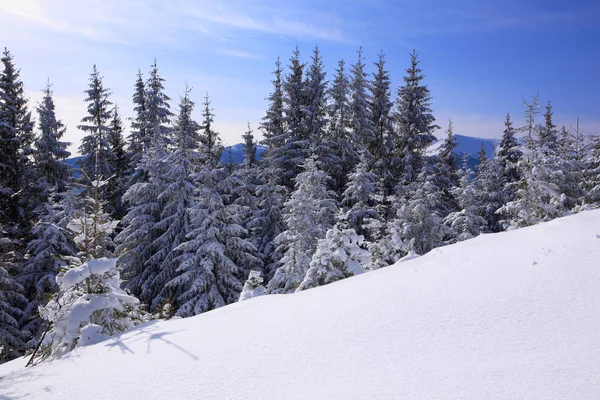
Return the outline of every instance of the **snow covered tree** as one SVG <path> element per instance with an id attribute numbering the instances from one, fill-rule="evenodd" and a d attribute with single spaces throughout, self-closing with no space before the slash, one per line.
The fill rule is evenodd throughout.
<path id="1" fill-rule="evenodd" d="M 173 114 L 170 110 L 169 102 L 170 98 L 164 93 L 164 79 L 160 77 L 158 70 L 156 58 L 151 67 L 150 76 L 147 81 L 145 90 L 146 96 L 145 110 L 143 120 L 145 123 L 145 131 L 149 144 L 142 147 L 147 150 L 151 147 L 155 153 L 152 157 L 159 159 L 164 156 L 171 141 L 171 132 L 170 125 Z M 141 103 L 135 104 L 141 109 Z"/>
<path id="2" fill-rule="evenodd" d="M 464 166 L 460 173 L 459 185 L 453 189 L 453 193 L 458 202 L 459 210 L 450 213 L 444 219 L 444 224 L 452 229 L 452 235 L 457 241 L 461 241 L 469 239 L 478 235 L 482 232 L 487 230 L 488 224 L 485 218 L 477 214 L 478 210 L 476 206 L 474 186 L 472 179 L 473 171 L 468 168 L 467 161 L 468 155 L 465 155 L 463 162 Z"/>
<path id="3" fill-rule="evenodd" d="M 67 227 L 75 211 L 76 196 L 75 191 L 61 192 L 55 187 L 49 191 L 48 200 L 43 210 L 39 210 L 41 217 L 32 229 L 31 238 L 27 245 L 27 259 L 20 270 L 18 278 L 19 283 L 24 287 L 24 294 L 28 300 L 28 304 L 21 319 L 21 328 L 30 340 L 29 348 L 35 346 L 43 331 L 43 324 L 38 312 L 38 307 L 46 304 L 57 291 L 56 277 L 60 270 L 67 265 L 66 258 L 77 256 L 77 249 L 71 234 Z"/>
<path id="4" fill-rule="evenodd" d="M 183 317 L 191 316 L 229 304 L 238 300 L 242 287 L 242 282 L 246 277 L 249 270 L 261 266 L 261 260 L 254 256 L 256 249 L 246 238 L 247 232 L 240 224 L 237 205 L 226 206 L 216 188 L 221 177 L 221 171 L 206 169 L 198 174 L 198 206 L 190 211 L 190 229 L 185 241 L 177 247 L 178 255 L 173 261 L 178 265 L 175 277 L 166 284 L 165 289 L 178 294 L 174 299 L 176 311 L 176 315 Z"/>
<path id="5" fill-rule="evenodd" d="M 508 215 L 503 214 L 501 209 L 506 203 L 506 182 L 503 173 L 507 170 L 502 167 L 501 160 L 497 157 L 488 160 L 485 155 L 485 150 L 482 142 L 482 148 L 480 152 L 479 162 L 476 168 L 476 175 L 472 183 L 473 191 L 472 206 L 475 214 L 484 218 L 487 222 L 487 228 L 485 231 L 497 232 L 506 228 Z"/>
<path id="6" fill-rule="evenodd" d="M 139 300 L 129 295 L 120 288 L 121 281 L 115 258 L 92 258 L 80 265 L 73 265 L 61 271 L 56 279 L 58 285 L 60 289 L 56 297 L 39 310 L 44 318 L 49 322 L 51 327 L 43 337 L 42 346 L 42 357 L 55 355 L 60 356 L 78 347 L 96 343 L 107 337 L 124 332 L 132 328 L 144 318 L 139 308 Z"/>
<path id="7" fill-rule="evenodd" d="M 0 223 L 5 223 L 26 225 L 28 213 L 37 206 L 28 204 L 30 192 L 27 180 L 31 178 L 31 167 L 29 157 L 32 151 L 31 147 L 34 139 L 33 130 L 34 126 L 24 93 L 24 85 L 20 78 L 20 71 L 15 66 L 12 54 L 5 48 L 0 59 L 3 68 L 0 74 Z"/>
<path id="8" fill-rule="evenodd" d="M 290 198 L 285 204 L 284 219 L 287 229 L 276 238 L 279 251 L 284 254 L 279 266 L 267 287 L 268 292 L 273 294 L 293 292 L 300 285 L 309 267 L 311 257 L 316 248 L 318 239 L 324 238 L 327 231 L 333 225 L 337 207 L 334 198 L 335 194 L 327 189 L 329 176 L 321 169 L 314 155 L 307 159 L 303 165 L 304 171 L 295 178 L 295 189 Z"/>
<path id="9" fill-rule="evenodd" d="M 436 175 L 436 184 L 441 191 L 442 200 L 444 209 L 442 217 L 444 217 L 449 213 L 458 211 L 459 207 L 458 202 L 454 194 L 455 190 L 459 185 L 459 181 L 458 166 L 454 150 L 458 145 L 453 132 L 453 124 L 450 119 L 446 132 L 447 136 L 441 148 L 436 165 L 437 172 Z"/>
<path id="10" fill-rule="evenodd" d="M 584 174 L 586 184 L 582 187 L 586 190 L 585 203 L 589 205 L 596 206 L 600 205 L 600 136 L 596 135 L 591 138 L 590 148 L 591 146 L 590 154 L 586 157 Z"/>
<path id="11" fill-rule="evenodd" d="M 415 191 L 405 200 L 400 199 L 400 203 L 396 217 L 387 225 L 391 243 L 388 247 L 393 251 L 387 258 L 395 262 L 406 254 L 414 253 L 422 255 L 443 244 L 446 237 L 452 234 L 443 223 L 444 213 L 445 211 L 440 189 L 436 186 L 435 171 L 431 171 L 432 166 L 425 166 L 419 174 Z"/>
<path id="12" fill-rule="evenodd" d="M 345 212 L 344 218 L 349 229 L 354 229 L 357 234 L 363 236 L 369 241 L 373 240 L 370 234 L 369 224 L 370 220 L 382 220 L 382 216 L 380 216 L 376 207 L 382 190 L 379 179 L 375 173 L 370 171 L 370 166 L 372 162 L 370 155 L 366 149 L 361 155 L 360 161 L 356 168 L 349 176 L 349 181 L 343 195 L 341 204 Z"/>
<path id="13" fill-rule="evenodd" d="M 423 165 L 424 150 L 436 139 L 432 132 L 440 127 L 434 124 L 435 120 L 430 107 L 431 97 L 428 87 L 421 83 L 424 77 L 420 68 L 416 52 L 411 52 L 411 66 L 405 70 L 407 75 L 403 77 L 405 84 L 399 88 L 396 100 L 396 108 L 395 121 L 396 125 L 395 150 L 393 166 L 397 164 L 400 182 L 405 185 L 414 182 L 417 178 Z"/>
<path id="14" fill-rule="evenodd" d="M 37 108 L 39 128 L 39 134 L 34 143 L 33 156 L 36 170 L 35 174 L 37 178 L 37 185 L 39 192 L 40 203 L 46 203 L 50 192 L 53 188 L 58 192 L 65 191 L 71 179 L 71 173 L 69 165 L 63 161 L 70 156 L 70 152 L 66 150 L 70 143 L 61 141 L 66 129 L 62 122 L 56 118 L 54 101 L 50 83 L 48 83 L 44 91 L 44 96 Z"/>
<path id="15" fill-rule="evenodd" d="M 152 282 L 158 273 L 158 265 L 148 262 L 156 251 L 152 244 L 162 233 L 156 229 L 156 225 L 160 219 L 161 207 L 158 197 L 165 188 L 165 182 L 163 177 L 169 169 L 168 165 L 164 162 L 169 150 L 171 139 L 170 119 L 173 114 L 168 103 L 170 99 L 163 91 L 163 79 L 159 76 L 156 60 L 152 66 L 150 77 L 146 83 L 146 98 L 144 115 L 146 137 L 148 138 L 148 147 L 144 150 L 141 158 L 134 172 L 134 176 L 139 177 L 134 184 L 130 186 L 123 196 L 123 200 L 128 206 L 128 211 L 122 221 L 123 230 L 116 236 L 117 252 L 125 283 L 125 287 L 143 302 L 147 304 L 152 301 L 152 293 L 148 291 L 148 282 Z"/>
<path id="16" fill-rule="evenodd" d="M 142 72 L 138 71 L 137 79 L 135 84 L 134 91 L 132 98 L 134 106 L 135 117 L 132 118 L 131 127 L 131 132 L 128 138 L 129 143 L 128 144 L 129 156 L 131 163 L 131 168 L 135 170 L 141 160 L 143 152 L 149 148 L 150 144 L 150 139 L 147 132 L 147 104 L 145 84 L 144 84 Z"/>
<path id="17" fill-rule="evenodd" d="M 504 197 L 506 202 L 514 200 L 514 196 L 516 191 L 516 187 L 517 183 L 520 179 L 518 164 L 522 157 L 522 152 L 516 138 L 516 132 L 514 128 L 509 114 L 507 113 L 504 125 L 505 127 L 500 145 L 500 149 L 497 154 L 497 158 L 502 168 L 502 175 L 504 179 Z"/>
<path id="18" fill-rule="evenodd" d="M 274 241 L 285 229 L 285 225 L 283 219 L 283 211 L 285 199 L 287 198 L 288 192 L 287 188 L 279 183 L 281 178 L 280 170 L 268 161 L 271 159 L 263 159 L 264 166 L 259 173 L 258 178 L 260 182 L 255 189 L 255 193 L 257 202 L 256 209 L 252 218 L 247 224 L 247 227 L 250 231 L 259 256 L 263 262 L 266 280 L 270 280 L 275 272 L 278 263 L 283 255 L 278 250 Z"/>
<path id="19" fill-rule="evenodd" d="M 26 307 L 27 301 L 23 294 L 23 288 L 14 277 L 14 270 L 17 266 L 16 258 L 14 252 L 15 246 L 14 241 L 7 237 L 5 232 L 0 232 L 0 363 L 8 361 L 22 355 L 26 347 L 26 342 L 27 338 L 24 332 L 20 329 L 19 321 L 24 315 L 23 311 Z"/>
<path id="20" fill-rule="evenodd" d="M 199 149 L 200 145 L 199 126 L 192 118 L 194 104 L 189 97 L 190 89 L 187 87 L 179 106 L 180 111 L 173 128 L 175 149 L 165 157 L 164 164 L 169 167 L 161 177 L 164 184 L 157 198 L 160 215 L 159 220 L 152 228 L 157 238 L 151 243 L 152 255 L 147 261 L 147 268 L 153 268 L 157 271 L 147 280 L 142 284 L 142 299 L 148 302 L 152 310 L 156 310 L 169 299 L 179 295 L 165 288 L 166 284 L 176 276 L 176 271 L 179 265 L 175 260 L 178 255 L 176 248 L 186 240 L 186 236 L 190 231 L 190 210 L 197 207 L 197 200 L 194 196 L 198 188 L 193 175 L 198 172 L 201 160 Z"/>
<path id="21" fill-rule="evenodd" d="M 338 193 L 342 191 L 347 179 L 347 171 L 352 170 L 358 161 L 358 154 L 355 148 L 355 141 L 349 128 L 351 114 L 348 102 L 349 98 L 349 84 L 345 69 L 345 64 L 343 60 L 338 62 L 338 67 L 332 86 L 328 92 L 331 99 L 328 110 L 329 122 L 326 135 L 322 140 L 327 144 L 322 147 L 324 152 L 329 152 L 330 156 L 327 156 L 329 167 L 326 171 L 333 179 L 334 190 Z"/>
<path id="22" fill-rule="evenodd" d="M 353 229 L 344 229 L 343 224 L 340 219 L 333 227 L 328 230 L 324 239 L 320 239 L 305 276 L 302 282 L 296 290 L 296 292 L 319 286 L 325 285 L 339 280 L 363 273 L 366 266 L 371 263 L 371 257 L 369 252 L 361 247 L 364 238 L 356 233 Z"/>
<path id="23" fill-rule="evenodd" d="M 92 74 L 90 74 L 89 87 L 85 92 L 87 96 L 85 100 L 88 104 L 87 109 L 88 115 L 81 119 L 82 124 L 77 128 L 88 134 L 82 139 L 82 143 L 79 149 L 81 154 L 85 157 L 78 161 L 83 173 L 88 177 L 92 177 L 97 175 L 107 179 L 112 173 L 110 162 L 112 155 L 110 145 L 110 130 L 109 121 L 111 116 L 109 108 L 112 103 L 108 99 L 111 92 L 103 86 L 103 78 L 99 73 L 94 63 Z"/>
<path id="24" fill-rule="evenodd" d="M 203 118 L 201 128 L 200 140 L 203 146 L 203 151 L 205 159 L 204 162 L 208 165 L 214 168 L 218 165 L 223 149 L 223 148 L 219 134 L 213 130 L 212 126 L 215 116 L 213 112 L 214 110 L 210 105 L 210 100 L 207 92 L 205 96 L 203 105 L 204 105 L 202 116 Z"/>
<path id="25" fill-rule="evenodd" d="M 126 190 L 131 170 L 129 157 L 125 149 L 125 142 L 123 136 L 123 124 L 116 104 L 112 111 L 112 117 L 110 123 L 108 140 L 111 152 L 109 163 L 112 174 L 108 180 L 107 189 L 107 211 L 116 219 L 120 219 L 126 214 L 126 208 L 123 203 L 122 198 Z"/>
<path id="26" fill-rule="evenodd" d="M 307 142 L 305 146 L 310 147 L 312 154 L 316 155 L 324 171 L 331 177 L 339 165 L 339 160 L 333 148 L 339 147 L 339 142 L 342 138 L 335 136 L 341 132 L 327 132 L 326 129 L 328 123 L 327 88 L 326 74 L 318 47 L 315 47 L 311 58 L 312 62 L 309 66 L 306 75 L 306 80 L 304 88 L 304 97 L 305 103 L 302 109 L 303 116 L 302 121 L 302 131 L 305 133 Z M 346 85 L 346 83 L 338 82 L 334 89 L 340 92 L 340 85 Z M 345 78 L 342 71 L 343 80 Z"/>
<path id="27" fill-rule="evenodd" d="M 360 148 L 364 151 L 369 149 L 375 138 L 373 121 L 371 118 L 371 96 L 369 92 L 369 88 L 368 75 L 365 71 L 364 59 L 361 46 L 358 51 L 358 57 L 356 63 L 351 66 L 350 97 L 350 116 L 349 127 L 351 132 L 350 137 L 355 148 Z"/>
<path id="28" fill-rule="evenodd" d="M 238 301 L 242 301 L 265 294 L 266 290 L 262 284 L 263 280 L 259 271 L 251 270 L 242 290 Z"/>
<path id="29" fill-rule="evenodd" d="M 382 181 L 386 196 L 392 195 L 394 186 L 394 177 L 390 171 L 391 159 L 391 153 L 394 148 L 393 137 L 393 127 L 392 108 L 389 73 L 385 68 L 385 58 L 383 53 L 380 53 L 378 60 L 375 64 L 377 71 L 373 73 L 373 80 L 370 85 L 371 99 L 369 112 L 373 129 L 373 139 L 369 144 L 368 150 L 373 156 L 375 161 L 374 168 Z"/>
<path id="30" fill-rule="evenodd" d="M 257 159 L 257 145 L 254 140 L 253 131 L 250 126 L 250 124 L 248 121 L 248 130 L 242 136 L 244 143 L 244 166 L 248 168 L 252 168 L 256 167 L 258 162 Z"/>
<path id="31" fill-rule="evenodd" d="M 281 184 L 285 186 L 289 189 L 293 188 L 293 181 L 295 177 L 300 171 L 300 166 L 309 154 L 309 137 L 305 130 L 304 118 L 305 114 L 304 108 L 306 103 L 306 99 L 305 82 L 303 81 L 305 64 L 300 61 L 300 53 L 298 48 L 296 47 L 289 66 L 290 72 L 285 78 L 283 85 L 283 109 L 284 121 L 286 129 L 282 137 L 275 142 L 277 147 L 273 146 L 269 151 L 273 161 L 274 166 L 280 170 L 282 175 Z"/>
<path id="32" fill-rule="evenodd" d="M 545 150 L 546 154 L 550 154 L 558 152 L 559 141 L 558 138 L 558 131 L 555 126 L 552 119 L 553 115 L 552 106 L 549 100 L 545 108 L 544 118 L 545 122 L 545 125 L 539 129 L 539 143 Z"/>
<path id="33" fill-rule="evenodd" d="M 262 143 L 268 147 L 266 151 L 265 157 L 269 155 L 272 150 L 284 146 L 286 139 L 286 123 L 284 113 L 284 108 L 283 85 L 282 76 L 283 70 L 278 56 L 276 63 L 276 70 L 272 73 L 276 76 L 273 81 L 273 92 L 268 96 L 269 105 L 265 117 L 263 117 L 260 128 L 263 134 L 264 138 Z"/>

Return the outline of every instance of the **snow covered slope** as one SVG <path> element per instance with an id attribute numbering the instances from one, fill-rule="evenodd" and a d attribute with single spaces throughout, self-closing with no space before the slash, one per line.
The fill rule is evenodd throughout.
<path id="1" fill-rule="evenodd" d="M 264 296 L 225 307 L 193 318 L 150 323 L 105 342 L 78 349 L 62 359 L 25 369 L 23 359 L 0 366 L 0 399 L 304 399 L 311 398 L 344 399 L 600 399 L 600 211 L 591 211 L 520 230 L 478 237 L 472 240 L 435 250 L 425 256 L 316 289 L 290 295 Z"/>

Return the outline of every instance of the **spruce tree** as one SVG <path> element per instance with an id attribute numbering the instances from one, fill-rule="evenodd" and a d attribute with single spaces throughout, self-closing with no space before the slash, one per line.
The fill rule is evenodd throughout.
<path id="1" fill-rule="evenodd" d="M 377 208 L 379 197 L 381 191 L 380 182 L 376 174 L 369 169 L 372 162 L 370 155 L 366 149 L 361 155 L 360 161 L 356 168 L 348 177 L 349 181 L 343 195 L 341 204 L 345 212 L 344 219 L 349 229 L 354 229 L 357 234 L 363 236 L 368 241 L 373 241 L 375 238 L 371 236 L 370 227 L 371 220 L 382 220 L 382 216 L 379 215 Z"/>
<path id="2" fill-rule="evenodd" d="M 331 87 L 328 92 L 331 99 L 328 110 L 329 120 L 326 136 L 322 139 L 323 143 L 321 146 L 324 153 L 329 151 L 330 155 L 320 158 L 329 160 L 327 169 L 326 170 L 333 180 L 334 189 L 338 194 L 342 191 L 347 179 L 347 171 L 352 170 L 358 161 L 358 154 L 355 147 L 357 142 L 352 136 L 350 129 L 350 107 L 348 103 L 350 86 L 345 71 L 345 64 L 342 59 L 338 64 L 338 68 Z"/>
<path id="3" fill-rule="evenodd" d="M 143 152 L 149 148 L 150 144 L 150 139 L 147 132 L 147 99 L 145 85 L 143 79 L 142 71 L 138 71 L 137 79 L 134 88 L 134 93 L 132 97 L 134 107 L 135 117 L 132 118 L 131 125 L 131 132 L 128 138 L 129 143 L 128 144 L 129 156 L 131 163 L 131 168 L 135 170 L 141 160 Z"/>
<path id="4" fill-rule="evenodd" d="M 290 198 L 285 204 L 284 219 L 287 228 L 275 239 L 280 251 L 283 255 L 279 266 L 267 287 L 267 291 L 272 294 L 285 293 L 290 293 L 296 290 L 304 278 L 309 267 L 312 255 L 316 248 L 318 240 L 324 238 L 327 231 L 333 225 L 337 207 L 334 198 L 335 194 L 327 189 L 329 178 L 321 168 L 313 154 L 303 165 L 304 171 L 295 178 L 295 189 Z"/>
<path id="5" fill-rule="evenodd" d="M 148 145 L 143 146 L 147 151 L 150 147 L 156 154 L 151 157 L 160 158 L 164 156 L 171 142 L 171 132 L 170 125 L 173 114 L 170 110 L 169 102 L 170 98 L 164 92 L 164 79 L 159 76 L 156 58 L 151 67 L 150 76 L 146 83 L 146 99 L 144 117 L 145 129 Z M 140 102 L 135 105 L 137 105 L 141 108 Z"/>
<path id="6" fill-rule="evenodd" d="M 370 112 L 370 116 L 373 128 L 373 139 L 369 145 L 369 150 L 375 159 L 374 169 L 382 181 L 385 196 L 389 196 L 393 193 L 394 183 L 394 178 L 390 170 L 391 160 L 391 153 L 394 147 L 393 138 L 393 129 L 392 106 L 390 88 L 391 83 L 388 72 L 385 67 L 385 57 L 382 51 L 375 65 L 377 69 L 373 74 L 373 79 L 370 87 L 371 93 Z"/>
<path id="7" fill-rule="evenodd" d="M 29 157 L 32 152 L 31 146 L 34 140 L 33 130 L 34 126 L 24 93 L 24 85 L 20 78 L 20 71 L 15 66 L 12 55 L 5 47 L 1 60 L 3 68 L 0 74 L 0 222 L 14 224 L 27 225 L 25 220 L 30 218 L 29 212 L 34 209 L 36 205 L 29 204 L 30 188 L 28 184 L 28 179 L 32 179 L 32 170 Z"/>
<path id="8" fill-rule="evenodd" d="M 394 157 L 392 167 L 398 166 L 397 172 L 400 176 L 400 182 L 404 185 L 415 182 L 424 163 L 424 150 L 436 139 L 432 132 L 439 127 L 434 124 L 435 120 L 430 107 L 431 95 L 428 87 L 422 84 L 424 76 L 419 66 L 420 62 L 415 51 L 411 52 L 411 65 L 406 70 L 407 75 L 403 77 L 405 83 L 399 88 L 396 100 L 396 109 L 395 120 L 397 132 L 395 139 Z"/>
<path id="9" fill-rule="evenodd" d="M 202 117 L 203 117 L 201 128 L 200 140 L 203 146 L 203 153 L 206 158 L 206 163 L 214 168 L 218 165 L 223 149 L 219 135 L 212 127 L 215 115 L 212 108 L 208 93 L 207 93 L 204 98 Z"/>
<path id="10" fill-rule="evenodd" d="M 259 128 L 262 132 L 264 138 L 262 143 L 268 147 L 264 157 L 268 157 L 272 150 L 282 147 L 285 143 L 286 139 L 286 123 L 284 113 L 284 100 L 282 75 L 283 71 L 279 57 L 276 62 L 276 68 L 273 73 L 275 76 L 273 80 L 273 92 L 268 96 L 269 105 L 266 114 L 263 118 Z"/>
<path id="11" fill-rule="evenodd" d="M 361 46 L 357 53 L 358 55 L 356 63 L 351 66 L 350 91 L 350 119 L 349 124 L 350 132 L 350 139 L 355 148 L 359 148 L 368 151 L 375 138 L 374 126 L 371 114 L 371 95 L 369 89 L 368 75 L 365 71 L 364 59 Z"/>
<path id="12" fill-rule="evenodd" d="M 33 158 L 36 171 L 37 183 L 39 194 L 39 200 L 42 205 L 47 202 L 50 191 L 53 190 L 60 193 L 66 190 L 71 180 L 71 173 L 69 165 L 65 163 L 65 159 L 72 154 L 66 150 L 70 143 L 61 141 L 62 138 L 66 131 L 64 124 L 56 117 L 52 91 L 49 81 L 44 91 L 44 96 L 37 107 L 38 117 L 38 124 L 39 134 L 34 143 Z"/>
<path id="13" fill-rule="evenodd" d="M 125 142 L 123 136 L 124 127 L 116 104 L 111 113 L 112 115 L 109 128 L 110 128 L 108 140 L 110 146 L 111 156 L 109 163 L 112 174 L 107 185 L 107 199 L 108 203 L 106 209 L 115 219 L 120 219 L 126 214 L 126 208 L 123 203 L 122 198 L 126 190 L 131 172 L 129 156 L 125 148 Z"/>
<path id="14" fill-rule="evenodd" d="M 74 215 L 76 203 L 76 195 L 73 189 L 66 192 L 60 192 L 56 186 L 49 190 L 47 202 L 40 211 L 40 219 L 31 230 L 31 239 L 27 245 L 27 259 L 20 270 L 18 278 L 19 282 L 23 287 L 28 304 L 21 319 L 21 328 L 29 340 L 29 347 L 35 347 L 44 329 L 44 324 L 38 312 L 39 306 L 45 305 L 58 290 L 56 278 L 61 269 L 67 266 L 67 258 L 77 256 L 77 249 L 71 233 L 68 228 L 69 223 Z"/>
<path id="15" fill-rule="evenodd" d="M 175 260 L 178 256 L 176 249 L 180 244 L 186 241 L 186 235 L 191 231 L 190 224 L 190 219 L 191 210 L 197 207 L 197 201 L 195 197 L 198 186 L 194 178 L 195 174 L 199 171 L 201 160 L 199 126 L 192 118 L 194 104 L 189 96 L 191 90 L 187 87 L 179 105 L 179 114 L 173 128 L 174 150 L 165 157 L 164 164 L 169 166 L 161 178 L 164 182 L 162 189 L 157 198 L 160 215 L 159 220 L 152 229 L 157 235 L 156 239 L 150 244 L 154 254 L 147 260 L 148 265 L 156 266 L 156 274 L 143 284 L 143 294 L 144 300 L 148 301 L 152 310 L 156 310 L 171 299 L 176 297 L 181 293 L 173 293 L 170 288 L 165 289 L 165 285 L 175 277 L 179 265 Z"/>
<path id="16" fill-rule="evenodd" d="M 442 200 L 444 209 L 442 217 L 444 218 L 447 214 L 454 212 L 459 211 L 459 205 L 454 193 L 459 184 L 458 164 L 454 150 L 458 145 L 453 132 L 453 124 L 450 119 L 446 130 L 447 136 L 441 148 L 436 165 L 436 184 L 441 191 Z"/>
<path id="17" fill-rule="evenodd" d="M 109 121 L 111 116 L 109 107 L 112 103 L 108 99 L 111 94 L 109 90 L 104 87 L 103 78 L 99 73 L 95 64 L 91 73 L 89 87 L 85 92 L 87 96 L 85 100 L 88 103 L 87 108 L 88 115 L 81 119 L 82 124 L 77 128 L 88 134 L 82 139 L 82 143 L 79 149 L 84 158 L 78 161 L 83 173 L 90 178 L 97 175 L 105 179 L 109 177 L 113 171 L 111 170 L 110 161 L 112 157 L 110 145 L 110 130 Z"/>
<path id="18" fill-rule="evenodd" d="M 315 287 L 325 285 L 346 278 L 363 273 L 365 269 L 371 262 L 370 253 L 362 247 L 364 238 L 356 233 L 352 228 L 345 228 L 345 224 L 343 221 L 343 215 L 338 215 L 338 222 L 326 232 L 326 237 L 318 241 L 317 247 L 305 276 L 296 291 L 300 291 Z"/>
<path id="19" fill-rule="evenodd" d="M 289 189 L 293 188 L 293 181 L 295 177 L 300 171 L 300 166 L 308 155 L 310 140 L 304 128 L 306 126 L 304 122 L 306 98 L 305 83 L 303 79 L 305 64 L 300 61 L 300 53 L 297 46 L 289 64 L 290 73 L 286 77 L 283 85 L 284 93 L 283 97 L 284 105 L 283 109 L 285 118 L 286 131 L 282 140 L 278 141 L 279 146 L 271 148 L 272 156 L 276 167 L 281 171 L 282 177 L 281 183 Z"/>
<path id="20" fill-rule="evenodd" d="M 520 179 L 518 164 L 522 158 L 522 152 L 516 138 L 516 132 L 514 128 L 509 114 L 507 114 L 504 125 L 505 127 L 500 145 L 500 149 L 497 154 L 497 158 L 502 168 L 502 175 L 504 179 L 504 197 L 506 202 L 514 200 L 517 183 Z"/>
<path id="21" fill-rule="evenodd" d="M 178 255 L 173 261 L 178 265 L 176 277 L 167 283 L 165 290 L 178 294 L 174 299 L 177 316 L 186 317 L 214 309 L 237 301 L 242 290 L 242 283 L 246 278 L 249 270 L 261 266 L 261 261 L 254 255 L 257 249 L 245 238 L 248 232 L 241 226 L 237 206 L 233 205 L 226 206 L 217 189 L 218 183 L 222 176 L 222 171 L 206 168 L 197 175 L 199 205 L 190 211 L 190 231 L 184 242 L 177 247 Z"/>

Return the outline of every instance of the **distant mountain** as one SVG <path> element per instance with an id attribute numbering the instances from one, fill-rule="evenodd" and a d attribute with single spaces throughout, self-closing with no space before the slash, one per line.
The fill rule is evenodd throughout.
<path id="1" fill-rule="evenodd" d="M 455 153 L 459 158 L 459 159 L 462 164 L 462 158 L 465 154 L 469 155 L 468 164 L 471 168 L 478 164 L 478 152 L 481 150 L 482 142 L 487 158 L 492 158 L 499 141 L 495 139 L 470 137 L 462 135 L 455 135 L 458 145 L 455 149 Z M 439 139 L 428 147 L 426 153 L 431 156 L 439 154 L 444 141 L 443 139 Z"/>
<path id="2" fill-rule="evenodd" d="M 235 164 L 241 164 L 244 159 L 244 145 L 240 143 L 230 146 L 226 146 L 222 154 L 220 159 L 222 164 L 228 164 L 230 160 Z M 66 159 L 65 162 L 73 168 L 74 172 L 74 176 L 77 178 L 81 176 L 77 162 L 86 156 L 79 156 Z M 263 153 L 268 147 L 259 145 L 257 147 L 257 157 L 260 161 Z M 231 149 L 231 152 L 228 150 Z"/>
<path id="3" fill-rule="evenodd" d="M 230 146 L 226 146 L 224 151 L 221 156 L 221 164 L 227 164 L 231 161 L 235 164 L 239 164 L 243 163 L 244 159 L 244 144 L 241 143 Z M 257 158 L 260 160 L 264 151 L 268 148 L 265 146 L 257 145 Z M 229 151 L 231 148 L 231 152 Z"/>

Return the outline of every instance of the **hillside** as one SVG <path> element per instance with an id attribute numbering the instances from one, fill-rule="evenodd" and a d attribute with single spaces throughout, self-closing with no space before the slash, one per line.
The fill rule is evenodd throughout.
<path id="1" fill-rule="evenodd" d="M 600 298 L 597 285 L 600 280 L 600 209 L 509 232 L 483 235 L 469 241 L 437 249 L 422 257 L 299 294 L 259 297 L 187 319 L 151 322 L 120 336 L 92 346 L 81 348 L 61 359 L 24 370 L 23 358 L 0 366 L 0 398 L 7 399 L 260 399 L 315 398 L 342 399 L 597 399 L 600 392 Z"/>

